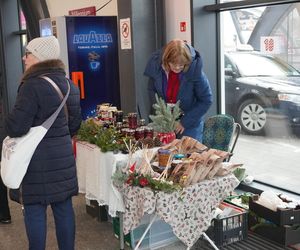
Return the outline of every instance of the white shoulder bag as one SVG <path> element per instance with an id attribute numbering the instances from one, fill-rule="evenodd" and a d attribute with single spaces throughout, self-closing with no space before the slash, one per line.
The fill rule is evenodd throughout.
<path id="1" fill-rule="evenodd" d="M 59 107 L 41 126 L 31 127 L 28 133 L 20 137 L 12 138 L 8 136 L 3 140 L 2 146 L 1 171 L 1 175 L 3 182 L 8 188 L 15 189 L 19 188 L 22 181 L 27 171 L 28 166 L 35 151 L 38 145 L 41 141 L 57 117 L 62 108 L 65 104 L 70 92 L 70 84 L 68 81 L 68 90 Z M 55 89 L 59 93 L 60 97 L 64 97 L 58 87 L 49 77 L 45 76 L 40 77 L 44 79 L 50 83 Z"/>

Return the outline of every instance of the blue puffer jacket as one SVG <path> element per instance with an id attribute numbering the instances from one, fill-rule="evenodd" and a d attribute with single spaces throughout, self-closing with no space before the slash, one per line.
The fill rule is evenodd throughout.
<path id="1" fill-rule="evenodd" d="M 75 158 L 73 152 L 71 137 L 76 133 L 80 126 L 81 122 L 81 114 L 79 92 L 78 88 L 71 82 L 70 87 L 70 94 L 67 100 L 68 114 L 68 122 L 63 108 L 49 130 L 38 146 L 33 156 L 29 165 L 28 170 L 21 184 L 22 190 L 10 190 L 10 196 L 12 200 L 19 202 L 20 191 L 22 191 L 23 204 L 33 204 L 37 203 L 46 204 L 62 201 L 78 193 L 78 187 Z M 12 111 L 5 120 L 5 127 L 7 134 L 11 137 L 19 137 L 27 133 L 31 127 L 40 125 L 57 109 L 61 102 L 58 92 L 45 80 L 38 77 L 45 74 L 54 81 L 65 95 L 67 91 L 67 80 L 65 76 L 64 65 L 60 60 L 48 60 L 36 64 L 30 67 L 25 73 L 18 91 L 16 102 Z"/>
<path id="2" fill-rule="evenodd" d="M 188 70 L 180 74 L 180 86 L 176 101 L 180 100 L 180 106 L 184 113 L 184 115 L 180 121 L 185 129 L 183 135 L 189 136 L 201 141 L 203 126 L 203 116 L 208 110 L 212 103 L 212 94 L 208 79 L 202 69 L 202 60 L 199 53 L 191 46 L 187 45 L 190 50 L 192 57 L 192 62 Z M 166 82 L 166 74 L 161 64 L 162 50 L 159 50 L 152 55 L 146 67 L 144 74 L 150 78 L 148 87 L 150 100 L 151 104 L 155 103 L 155 93 L 166 100 L 165 88 L 163 86 L 163 82 Z"/>

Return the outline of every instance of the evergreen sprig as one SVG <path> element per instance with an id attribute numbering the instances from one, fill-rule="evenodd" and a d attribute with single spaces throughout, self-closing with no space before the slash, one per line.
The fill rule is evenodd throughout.
<path id="1" fill-rule="evenodd" d="M 155 96 L 156 100 L 156 103 L 152 105 L 155 111 L 155 114 L 149 116 L 152 121 L 149 125 L 149 126 L 153 127 L 154 130 L 158 132 L 166 132 L 164 133 L 172 132 L 174 131 L 177 123 L 177 119 L 179 118 L 181 114 L 181 110 L 179 106 L 180 105 L 180 101 L 176 101 L 178 102 L 172 107 L 171 106 L 166 104 L 164 100 L 156 94 Z"/>
<path id="2" fill-rule="evenodd" d="M 100 126 L 96 124 L 96 123 L 89 119 L 87 120 L 82 122 L 79 131 L 78 129 L 77 138 L 78 140 L 87 141 L 92 144 L 95 144 L 96 140 L 96 136 L 99 132 Z"/>
<path id="3" fill-rule="evenodd" d="M 143 188 L 146 187 L 150 188 L 154 192 L 158 191 L 162 191 L 166 193 L 169 193 L 182 190 L 182 187 L 178 184 L 169 181 L 154 179 L 149 175 L 142 175 L 134 171 L 133 173 L 123 173 L 123 172 L 119 170 L 120 171 L 116 171 L 112 177 L 115 186 L 121 187 L 123 183 L 124 184 L 131 186 L 138 186 Z"/>
<path id="4" fill-rule="evenodd" d="M 87 121 L 83 121 L 77 135 L 77 139 L 80 140 L 89 142 L 89 143 L 97 145 L 101 150 L 102 152 L 113 151 L 118 151 L 123 148 L 122 137 L 117 131 L 114 127 L 111 127 L 107 128 L 97 124 L 91 120 L 85 120 Z"/>

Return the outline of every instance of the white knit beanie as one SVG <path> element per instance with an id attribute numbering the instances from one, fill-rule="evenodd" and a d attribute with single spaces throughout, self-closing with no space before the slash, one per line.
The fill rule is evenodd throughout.
<path id="1" fill-rule="evenodd" d="M 60 55 L 60 48 L 59 43 L 56 37 L 52 36 L 48 36 L 46 37 L 42 37 L 36 38 L 30 41 L 26 47 L 27 50 L 32 53 L 35 57 L 41 61 L 52 59 L 58 59 Z"/>

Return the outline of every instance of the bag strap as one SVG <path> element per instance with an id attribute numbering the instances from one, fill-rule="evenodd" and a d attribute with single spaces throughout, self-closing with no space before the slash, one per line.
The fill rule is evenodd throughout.
<path id="1" fill-rule="evenodd" d="M 60 105 L 54 113 L 40 126 L 42 126 L 48 130 L 50 128 L 57 117 L 62 108 L 65 104 L 70 92 L 70 84 L 68 80 L 66 78 L 68 86 L 68 90 L 62 101 Z M 42 76 L 40 77 L 46 80 L 51 83 L 52 86 L 56 89 L 57 86 L 58 89 L 59 89 L 55 82 L 48 77 L 44 76 Z M 50 81 L 48 80 L 49 78 L 50 80 Z M 59 91 L 61 92 L 60 89 Z M 55 88 L 54 86 L 56 86 Z"/>
<path id="2" fill-rule="evenodd" d="M 54 81 L 50 78 L 45 75 L 43 75 L 39 77 L 42 78 L 50 83 L 54 88 L 57 92 L 61 99 L 62 101 L 64 97 L 60 89 Z M 64 108 L 64 110 L 67 121 L 68 121 L 68 117 L 69 118 L 67 105 L 65 103 Z"/>

